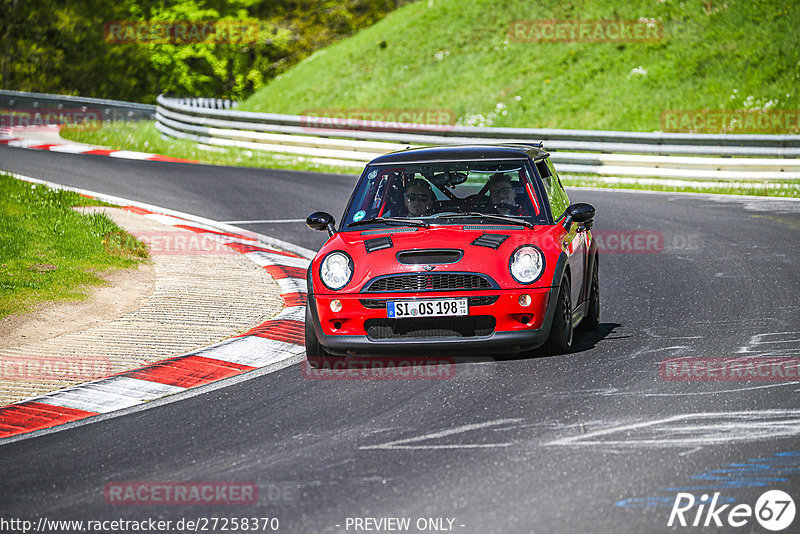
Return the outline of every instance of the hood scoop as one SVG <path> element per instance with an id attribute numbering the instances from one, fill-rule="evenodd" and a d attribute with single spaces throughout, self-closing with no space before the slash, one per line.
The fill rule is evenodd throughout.
<path id="1" fill-rule="evenodd" d="M 372 252 L 389 248 L 392 248 L 393 244 L 392 243 L 391 236 L 386 236 L 365 240 L 364 244 L 367 254 Z"/>
<path id="2" fill-rule="evenodd" d="M 501 234 L 484 233 L 479 237 L 472 242 L 472 245 L 485 247 L 494 249 L 498 249 L 499 247 L 509 236 Z"/>
<path id="3" fill-rule="evenodd" d="M 359 235 L 389 234 L 398 233 L 408 233 L 417 232 L 419 228 L 413 227 L 402 227 L 400 228 L 385 228 L 369 230 L 362 231 Z M 517 229 L 516 227 L 511 229 Z"/>
<path id="4" fill-rule="evenodd" d="M 520 226 L 502 225 L 466 225 L 462 228 L 465 230 L 479 230 L 483 231 L 488 230 L 500 231 L 505 230 L 521 230 Z"/>
<path id="5" fill-rule="evenodd" d="M 413 265 L 425 265 L 448 264 L 456 263 L 462 259 L 463 255 L 463 250 L 455 249 L 420 249 L 416 250 L 409 250 L 401 251 L 396 254 L 397 261 L 402 264 Z"/>

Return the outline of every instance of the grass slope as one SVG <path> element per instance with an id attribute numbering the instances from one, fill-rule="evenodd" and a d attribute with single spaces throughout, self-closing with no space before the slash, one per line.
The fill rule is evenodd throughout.
<path id="1" fill-rule="evenodd" d="M 451 109 L 461 124 L 512 127 L 540 127 L 642 131 L 659 131 L 662 111 L 703 109 L 726 110 L 757 109 L 797 110 L 800 106 L 798 83 L 800 76 L 800 4 L 786 0 L 723 1 L 631 0 L 574 0 L 569 2 L 532 0 L 423 0 L 398 9 L 372 27 L 320 51 L 277 78 L 239 107 L 244 110 L 300 114 L 310 109 L 330 108 L 365 109 L 431 108 Z M 514 42 L 508 38 L 512 20 L 636 20 L 642 17 L 662 21 L 663 39 L 655 43 L 546 43 Z"/>
<path id="2" fill-rule="evenodd" d="M 147 247 L 119 228 L 112 220 L 103 213 L 84 215 L 72 210 L 74 206 L 103 204 L 67 191 L 55 190 L 17 180 L 7 175 L 0 174 L 0 319 L 8 315 L 29 310 L 32 304 L 47 300 L 81 299 L 87 296 L 84 286 L 105 283 L 94 273 L 123 268 L 133 267 L 148 256 Z"/>

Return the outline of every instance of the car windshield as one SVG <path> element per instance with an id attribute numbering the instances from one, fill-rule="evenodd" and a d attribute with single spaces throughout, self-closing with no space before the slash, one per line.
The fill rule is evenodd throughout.
<path id="1" fill-rule="evenodd" d="M 542 202 L 533 184 L 530 163 L 526 160 L 497 162 L 471 161 L 421 163 L 387 166 L 380 165 L 368 167 L 359 182 L 343 219 L 344 226 L 380 225 L 415 224 L 424 223 L 432 225 L 463 224 L 515 224 L 526 225 L 546 223 Z"/>

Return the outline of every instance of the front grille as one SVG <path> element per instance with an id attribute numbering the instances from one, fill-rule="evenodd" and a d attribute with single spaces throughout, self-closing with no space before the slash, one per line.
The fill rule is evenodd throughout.
<path id="1" fill-rule="evenodd" d="M 475 306 L 481 306 L 494 304 L 498 300 L 499 296 L 479 296 L 477 297 L 468 297 L 468 304 L 470 307 Z M 366 308 L 371 309 L 386 309 L 388 299 L 360 299 L 360 303 Z"/>
<path id="2" fill-rule="evenodd" d="M 402 319 L 370 319 L 364 322 L 369 340 L 402 339 L 426 339 L 479 337 L 491 335 L 494 331 L 496 324 L 495 318 L 491 316 L 470 316 L 466 317 L 437 317 Z"/>
<path id="3" fill-rule="evenodd" d="M 498 288 L 497 284 L 484 275 L 469 273 L 420 273 L 384 276 L 368 282 L 363 292 L 395 292 L 428 291 L 475 290 Z"/>
<path id="4" fill-rule="evenodd" d="M 371 309 L 386 309 L 387 300 L 375 299 L 360 299 L 360 303 L 366 308 Z"/>
<path id="5" fill-rule="evenodd" d="M 477 306 L 490 305 L 495 303 L 499 298 L 499 296 L 483 296 L 481 297 L 469 297 L 468 302 L 469 306 Z"/>

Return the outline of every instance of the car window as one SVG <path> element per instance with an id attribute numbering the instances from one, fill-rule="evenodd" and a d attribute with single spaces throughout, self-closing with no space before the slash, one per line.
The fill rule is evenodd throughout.
<path id="1" fill-rule="evenodd" d="M 537 161 L 536 166 L 542 179 L 543 184 L 549 201 L 553 220 L 558 220 L 564 213 L 569 205 L 569 200 L 565 191 L 549 159 Z"/>
<path id="2" fill-rule="evenodd" d="M 436 224 L 463 224 L 463 220 L 445 219 L 445 215 L 475 213 L 525 218 L 530 223 L 542 223 L 547 220 L 540 208 L 543 204 L 537 197 L 531 182 L 532 173 L 529 160 L 513 160 L 501 162 L 470 161 L 419 163 L 396 166 L 369 166 L 357 185 L 342 221 L 344 225 L 380 217 L 404 217 L 418 219 L 434 219 Z"/>

